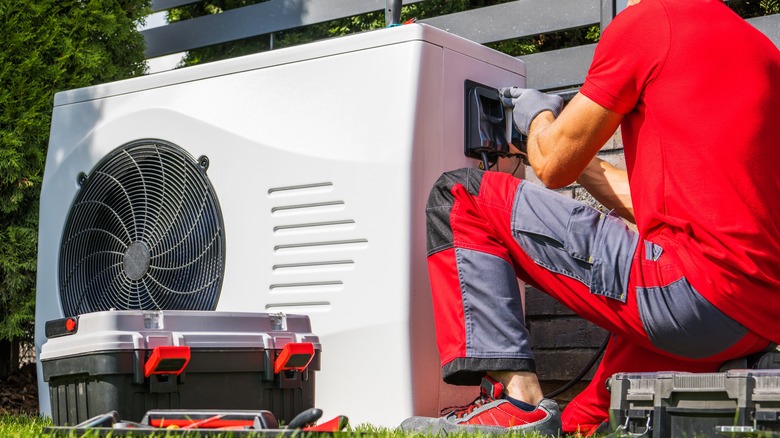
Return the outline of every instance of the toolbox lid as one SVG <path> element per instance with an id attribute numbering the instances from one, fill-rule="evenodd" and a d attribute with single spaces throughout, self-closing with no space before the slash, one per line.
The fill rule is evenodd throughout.
<path id="1" fill-rule="evenodd" d="M 311 333 L 310 317 L 302 315 L 241 312 L 185 311 L 168 310 L 160 311 L 112 310 L 85 314 L 77 317 L 70 333 L 48 339 L 41 347 L 40 360 L 44 361 L 89 353 L 128 350 L 149 350 L 159 346 L 188 346 L 193 349 L 270 349 L 277 350 L 292 342 L 308 342 L 314 345 L 315 350 L 321 349 L 318 337 Z"/>

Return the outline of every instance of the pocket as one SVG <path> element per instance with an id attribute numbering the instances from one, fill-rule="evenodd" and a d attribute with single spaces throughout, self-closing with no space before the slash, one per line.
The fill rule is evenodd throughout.
<path id="1" fill-rule="evenodd" d="M 511 226 L 517 243 L 536 264 L 550 271 L 568 276 L 585 284 L 589 284 L 589 266 L 579 260 L 574 259 L 569 255 L 565 244 L 568 224 L 572 209 L 582 205 L 572 199 L 522 180 L 518 188 L 513 209 Z"/>
<path id="2" fill-rule="evenodd" d="M 582 203 L 524 181 L 519 185 L 512 217 L 512 227 L 515 232 L 515 239 L 523 250 L 539 265 L 553 272 L 569 276 L 588 286 L 593 293 L 624 301 L 630 267 L 638 236 L 627 228 L 619 218 L 602 213 Z"/>
<path id="3" fill-rule="evenodd" d="M 569 219 L 566 232 L 565 246 L 566 250 L 573 258 L 592 264 L 596 261 L 595 257 L 597 236 L 599 233 L 600 223 L 604 215 L 600 212 L 586 205 L 580 205 L 572 210 Z"/>
<path id="4" fill-rule="evenodd" d="M 701 359 L 716 355 L 732 346 L 749 332 L 746 328 L 723 313 L 700 295 L 690 284 L 684 276 L 668 285 L 660 287 L 636 288 L 637 300 L 640 317 L 648 337 L 654 346 L 664 351 L 683 357 L 693 359 Z"/>
<path id="5" fill-rule="evenodd" d="M 594 250 L 593 272 L 591 286 L 591 292 L 619 300 L 625 302 L 631 268 L 639 240 L 639 235 L 628 228 L 621 218 L 611 212 L 602 216 Z"/>

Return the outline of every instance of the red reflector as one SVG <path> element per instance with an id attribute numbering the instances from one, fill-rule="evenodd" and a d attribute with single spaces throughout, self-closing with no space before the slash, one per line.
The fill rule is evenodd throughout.
<path id="1" fill-rule="evenodd" d="M 314 345 L 311 343 L 288 343 L 283 348 L 274 362 L 274 373 L 276 374 L 284 370 L 297 370 L 302 371 L 307 367 L 313 358 L 314 354 Z"/>
<path id="2" fill-rule="evenodd" d="M 148 377 L 153 374 L 173 374 L 178 375 L 183 372 L 189 361 L 191 356 L 190 347 L 186 346 L 161 346 L 155 347 L 150 357 L 146 362 L 144 369 L 145 377 Z"/>
<path id="3" fill-rule="evenodd" d="M 73 318 L 68 318 L 65 323 L 65 327 L 68 332 L 71 332 L 75 330 L 77 326 L 77 320 Z"/>

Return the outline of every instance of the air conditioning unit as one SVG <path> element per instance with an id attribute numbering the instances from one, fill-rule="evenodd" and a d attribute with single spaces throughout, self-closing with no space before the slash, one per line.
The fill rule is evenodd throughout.
<path id="1" fill-rule="evenodd" d="M 55 98 L 50 141 L 41 197 L 36 319 L 36 350 L 45 342 L 44 321 L 109 309 L 181 309 L 308 314 L 322 345 L 322 361 L 317 383 L 316 405 L 331 415 L 347 414 L 352 422 L 394 426 L 409 415 L 436 415 L 443 401 L 426 263 L 424 208 L 430 187 L 442 171 L 479 163 L 464 155 L 466 80 L 488 86 L 525 85 L 525 67 L 521 61 L 427 25 L 412 24 L 60 93 Z M 38 369 L 41 413 L 50 413 L 49 390 Z"/>

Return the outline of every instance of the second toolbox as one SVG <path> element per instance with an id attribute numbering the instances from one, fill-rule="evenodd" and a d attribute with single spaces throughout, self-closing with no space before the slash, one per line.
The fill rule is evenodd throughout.
<path id="1" fill-rule="evenodd" d="M 611 377 L 608 384 L 611 392 L 610 415 L 612 429 L 630 436 L 664 437 L 751 436 L 755 434 L 780 432 L 780 370 L 774 369 L 761 370 L 745 369 L 737 369 L 719 373 L 656 372 L 652 373 L 618 373 Z"/>

